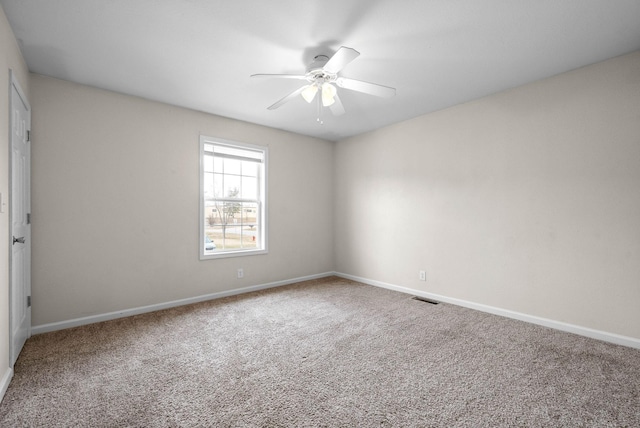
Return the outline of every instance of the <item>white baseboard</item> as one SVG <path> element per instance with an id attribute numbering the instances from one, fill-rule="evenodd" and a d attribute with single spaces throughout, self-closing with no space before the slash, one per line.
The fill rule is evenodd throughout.
<path id="1" fill-rule="evenodd" d="M 80 326 L 151 312 L 216 299 L 285 285 L 334 275 L 334 272 L 323 273 L 251 286 L 219 292 L 152 305 L 145 306 L 128 309 L 58 322 L 32 326 L 31 333 L 33 335 Z"/>
<path id="2" fill-rule="evenodd" d="M 7 368 L 5 372 L 0 381 L 0 402 L 2 401 L 7 390 L 11 380 L 13 376 L 13 369 L 11 368 Z"/>
<path id="3" fill-rule="evenodd" d="M 486 305 L 417 290 L 352 275 L 335 272 L 334 275 L 362 283 L 405 293 L 442 302 L 464 307 L 535 324 L 583 336 L 608 342 L 633 348 L 640 349 L 640 339 L 620 335 L 571 324 L 499 308 Z"/>
<path id="4" fill-rule="evenodd" d="M 620 335 L 517 312 L 495 307 L 417 290 L 392 284 L 338 272 L 325 272 L 325 273 L 284 280 L 220 292 L 162 303 L 91 316 L 35 326 L 30 330 L 33 335 L 110 320 L 131 316 L 184 305 L 267 289 L 303 281 L 317 279 L 334 275 L 366 284 L 439 301 L 480 311 L 523 321 L 592 338 L 637 349 L 640 349 L 640 339 Z M 12 374 L 12 370 L 7 380 L 3 378 L 7 383 L 0 384 L 0 391 L 3 396 Z"/>

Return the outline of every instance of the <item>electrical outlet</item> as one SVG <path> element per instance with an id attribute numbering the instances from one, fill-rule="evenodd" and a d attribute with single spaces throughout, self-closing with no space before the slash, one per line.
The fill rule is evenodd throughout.
<path id="1" fill-rule="evenodd" d="M 419 271 L 419 280 L 422 281 L 426 281 L 426 271 L 421 271 L 423 270 Z"/>
<path id="2" fill-rule="evenodd" d="M 237 278 L 239 279 L 243 278 L 244 274 L 243 268 L 238 268 L 237 271 Z"/>

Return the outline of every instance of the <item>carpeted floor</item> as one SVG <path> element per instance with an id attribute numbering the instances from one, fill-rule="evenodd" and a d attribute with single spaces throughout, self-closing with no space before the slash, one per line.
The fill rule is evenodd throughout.
<path id="1" fill-rule="evenodd" d="M 478 427 L 512 426 L 549 427 L 640 427 L 640 351 L 451 305 L 420 302 L 407 295 L 334 277 L 36 336 L 28 340 L 15 368 L 15 375 L 0 407 L 0 426 L 83 427 L 175 427 L 244 426 L 259 427 L 363 426 Z"/>

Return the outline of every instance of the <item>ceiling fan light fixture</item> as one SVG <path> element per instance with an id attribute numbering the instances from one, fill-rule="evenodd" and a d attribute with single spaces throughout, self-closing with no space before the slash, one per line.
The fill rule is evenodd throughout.
<path id="1" fill-rule="evenodd" d="M 315 84 L 311 84 L 306 87 L 301 93 L 302 97 L 304 98 L 307 103 L 311 103 L 313 100 L 318 90 L 318 88 Z"/>
<path id="2" fill-rule="evenodd" d="M 335 87 L 326 81 L 322 86 L 322 103 L 324 107 L 331 106 L 335 101 L 335 96 L 337 91 Z"/>

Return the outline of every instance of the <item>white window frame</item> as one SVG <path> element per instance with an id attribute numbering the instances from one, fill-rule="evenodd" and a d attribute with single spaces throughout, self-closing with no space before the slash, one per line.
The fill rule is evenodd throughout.
<path id="1" fill-rule="evenodd" d="M 199 250 L 200 260 L 204 260 L 253 255 L 264 254 L 268 253 L 267 212 L 268 148 L 269 147 L 200 135 L 200 204 L 199 217 L 200 221 L 199 232 Z M 262 175 L 260 176 L 258 213 L 256 220 L 258 224 L 259 241 L 260 247 L 253 249 L 240 249 L 224 250 L 213 253 L 205 253 L 205 188 L 204 179 L 205 173 L 204 169 L 205 145 L 212 145 L 216 145 L 261 152 L 263 154 L 262 171 Z"/>

